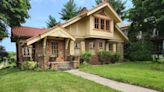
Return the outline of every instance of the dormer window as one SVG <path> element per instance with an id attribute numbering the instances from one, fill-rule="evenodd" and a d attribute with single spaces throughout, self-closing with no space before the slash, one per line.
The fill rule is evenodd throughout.
<path id="1" fill-rule="evenodd" d="M 104 30 L 104 26 L 105 22 L 104 24 L 104 19 L 101 19 L 101 29 Z"/>
<path id="2" fill-rule="evenodd" d="M 95 29 L 99 29 L 99 18 L 95 18 Z"/>
<path id="3" fill-rule="evenodd" d="M 94 22 L 94 26 L 95 24 L 94 28 L 100 31 L 110 31 L 110 20 L 108 19 L 106 19 L 95 17 Z"/>
<path id="4" fill-rule="evenodd" d="M 108 20 L 106 20 L 106 30 L 109 31 L 110 29 L 110 21 Z"/>

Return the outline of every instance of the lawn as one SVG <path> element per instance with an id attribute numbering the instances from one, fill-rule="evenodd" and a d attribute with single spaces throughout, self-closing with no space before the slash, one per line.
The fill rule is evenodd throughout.
<path id="1" fill-rule="evenodd" d="M 100 76 L 115 80 L 132 84 L 138 85 L 149 88 L 155 89 L 160 91 L 164 91 L 164 65 L 160 64 L 155 64 L 155 65 L 152 63 L 136 63 L 129 62 L 125 63 L 121 63 L 108 65 L 102 65 L 96 66 L 92 65 L 82 66 L 80 70 L 91 73 L 96 74 Z M 159 67 L 163 68 L 160 70 L 158 70 L 158 66 Z"/>
<path id="2" fill-rule="evenodd" d="M 100 85 L 94 82 L 77 77 L 68 73 L 62 72 L 57 72 L 51 71 L 43 72 L 25 71 L 19 71 L 21 70 L 10 68 L 12 69 L 6 69 L 0 70 L 0 92 L 116 92 L 116 91 L 108 87 Z"/>

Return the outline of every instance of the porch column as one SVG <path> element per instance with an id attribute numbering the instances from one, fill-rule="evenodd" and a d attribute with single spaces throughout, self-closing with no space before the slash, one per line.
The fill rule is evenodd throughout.
<path id="1" fill-rule="evenodd" d="M 42 51 L 43 55 L 42 58 L 43 56 L 43 58 L 42 64 L 44 65 L 42 65 L 44 69 L 47 69 L 48 67 L 48 62 L 47 58 L 48 60 L 46 53 L 46 48 L 47 38 L 46 36 L 43 40 L 43 53 Z"/>
<path id="2" fill-rule="evenodd" d="M 43 43 L 43 55 L 46 55 L 46 48 L 47 38 L 48 37 L 44 38 Z"/>
<path id="3" fill-rule="evenodd" d="M 85 41 L 81 41 L 80 46 L 81 44 L 81 54 L 85 52 Z"/>
<path id="4" fill-rule="evenodd" d="M 71 40 L 70 43 L 70 55 L 74 55 L 74 41 Z"/>
<path id="5" fill-rule="evenodd" d="M 117 47 L 116 43 L 113 43 L 113 51 L 114 53 L 118 50 L 116 49 Z"/>
<path id="6" fill-rule="evenodd" d="M 109 42 L 107 42 L 105 48 L 106 46 L 106 51 L 109 51 Z"/>

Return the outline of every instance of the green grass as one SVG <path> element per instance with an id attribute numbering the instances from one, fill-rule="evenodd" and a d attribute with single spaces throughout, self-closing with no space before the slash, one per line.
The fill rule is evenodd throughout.
<path id="1" fill-rule="evenodd" d="M 77 77 L 68 73 L 62 72 L 57 72 L 51 71 L 43 72 L 25 71 L 19 71 L 21 70 L 10 68 L 12 69 L 4 69 L 0 70 L 0 92 L 116 92 L 116 90 L 114 90 L 108 87 L 100 85 L 94 82 Z"/>
<path id="2" fill-rule="evenodd" d="M 132 84 L 138 85 L 149 88 L 155 89 L 160 91 L 164 91 L 164 73 L 163 68 L 164 70 L 164 65 L 160 64 L 155 64 L 155 65 L 151 63 L 133 63 L 127 62 L 129 63 L 121 63 L 110 65 L 104 65 L 96 66 L 90 65 L 86 66 L 82 66 L 80 70 L 91 73 L 99 75 L 103 77 L 104 77 L 115 80 Z M 158 69 L 158 67 L 159 66 L 162 68 Z"/>

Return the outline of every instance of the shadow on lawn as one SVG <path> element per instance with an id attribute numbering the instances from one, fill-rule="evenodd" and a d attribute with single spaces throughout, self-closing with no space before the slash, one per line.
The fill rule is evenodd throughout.
<path id="1" fill-rule="evenodd" d="M 15 67 L 8 67 L 4 68 L 0 70 L 0 76 L 1 76 L 13 73 L 20 72 L 20 69 L 19 69 Z"/>

